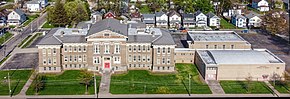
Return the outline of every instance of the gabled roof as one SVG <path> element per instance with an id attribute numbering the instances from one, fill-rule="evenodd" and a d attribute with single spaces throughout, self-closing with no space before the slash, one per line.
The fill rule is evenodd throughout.
<path id="1" fill-rule="evenodd" d="M 161 36 L 155 40 L 154 39 L 153 45 L 176 45 L 171 35 L 168 30 L 160 29 L 162 33 L 162 36 Z"/>
<path id="2" fill-rule="evenodd" d="M 214 14 L 215 13 L 210 12 L 205 15 L 209 18 L 211 18 L 215 17 L 220 18 Z"/>
<path id="3" fill-rule="evenodd" d="M 155 14 L 143 14 L 141 15 L 145 18 L 155 18 Z"/>
<path id="4" fill-rule="evenodd" d="M 94 11 L 96 12 L 92 12 L 91 15 L 102 15 L 102 13 L 98 11 Z"/>
<path id="5" fill-rule="evenodd" d="M 33 1 L 28 1 L 27 4 L 39 4 L 41 3 L 37 0 L 31 0 Z"/>
<path id="6" fill-rule="evenodd" d="M 24 12 L 19 9 L 15 9 L 14 12 L 15 12 L 19 15 L 21 15 L 19 16 L 26 14 Z"/>
<path id="7" fill-rule="evenodd" d="M 93 34 L 107 29 L 112 31 L 115 32 L 119 33 L 123 35 L 127 35 L 128 31 L 127 30 L 127 25 L 123 24 L 121 24 L 119 20 L 110 18 L 109 19 L 105 19 L 95 23 L 94 25 L 93 23 L 87 35 L 88 36 Z"/>
<path id="8" fill-rule="evenodd" d="M 194 15 L 195 16 L 199 16 L 197 15 L 204 14 L 199 10 L 195 12 Z"/>
<path id="9" fill-rule="evenodd" d="M 141 18 L 142 16 L 140 12 L 133 12 L 135 13 L 131 13 L 130 17 L 133 18 Z"/>
<path id="10" fill-rule="evenodd" d="M 160 11 L 161 12 L 156 12 L 155 15 L 156 17 L 160 17 L 165 14 L 166 15 L 164 12 Z"/>
<path id="11" fill-rule="evenodd" d="M 194 15 L 192 14 L 182 14 L 182 17 L 185 18 L 194 18 Z"/>
<path id="12" fill-rule="evenodd" d="M 252 11 L 252 12 L 245 14 L 245 17 L 249 19 L 254 18 L 252 17 L 258 16 L 259 18 L 260 14 L 258 14 Z"/>
<path id="13" fill-rule="evenodd" d="M 54 28 L 50 30 L 41 40 L 37 45 L 60 45 L 63 43 L 59 41 L 53 34 L 59 29 L 61 28 Z"/>
<path id="14" fill-rule="evenodd" d="M 242 15 L 238 14 L 238 15 L 233 16 L 237 18 L 235 19 L 243 18 L 241 19 L 245 19 L 247 18 Z"/>
<path id="15" fill-rule="evenodd" d="M 175 10 L 171 10 L 167 15 L 170 17 L 174 15 L 176 15 L 180 17 L 182 16 L 177 12 Z"/>

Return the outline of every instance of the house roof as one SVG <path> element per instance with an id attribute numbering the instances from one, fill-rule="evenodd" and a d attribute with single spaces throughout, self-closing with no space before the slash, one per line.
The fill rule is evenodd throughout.
<path id="1" fill-rule="evenodd" d="M 182 16 L 177 12 L 175 10 L 171 10 L 167 15 L 170 17 L 174 15 L 176 15 L 180 17 Z"/>
<path id="2" fill-rule="evenodd" d="M 105 19 L 95 23 L 94 25 L 93 23 L 87 35 L 89 35 L 102 31 L 107 29 L 113 31 L 117 32 L 123 35 L 127 35 L 128 31 L 127 33 L 127 25 L 123 24 L 120 23 L 120 21 L 115 19 L 109 18 L 110 19 Z"/>
<path id="3" fill-rule="evenodd" d="M 197 15 L 204 14 L 199 10 L 195 12 L 194 15 L 195 16 L 199 16 Z"/>
<path id="4" fill-rule="evenodd" d="M 91 15 L 102 15 L 102 13 L 98 11 L 94 11 L 96 12 L 92 12 Z"/>
<path id="5" fill-rule="evenodd" d="M 61 45 L 62 44 L 61 41 L 58 40 L 53 34 L 59 29 L 61 28 L 54 28 L 50 30 L 41 40 L 38 44 L 39 45 Z"/>
<path id="6" fill-rule="evenodd" d="M 220 18 L 214 14 L 215 13 L 210 12 L 205 15 L 209 18 L 211 18 L 215 17 Z"/>
<path id="7" fill-rule="evenodd" d="M 144 20 L 142 21 L 146 24 L 154 24 L 155 22 L 155 20 Z"/>
<path id="8" fill-rule="evenodd" d="M 155 18 L 155 14 L 143 14 L 141 15 L 145 18 Z"/>
<path id="9" fill-rule="evenodd" d="M 251 12 L 244 15 L 246 18 L 250 19 L 256 16 L 258 16 L 258 17 L 262 15 L 256 13 L 252 11 Z"/>
<path id="10" fill-rule="evenodd" d="M 24 15 L 25 14 L 22 10 L 18 9 L 13 10 L 19 15 Z"/>
<path id="11" fill-rule="evenodd" d="M 166 15 L 164 12 L 160 11 L 161 12 L 156 12 L 155 15 L 156 17 L 160 17 L 165 14 Z"/>
<path id="12" fill-rule="evenodd" d="M 31 0 L 33 1 L 28 1 L 27 4 L 39 4 L 41 3 L 37 0 Z"/>
<path id="13" fill-rule="evenodd" d="M 162 29 L 160 29 L 162 33 L 162 36 L 153 42 L 153 45 L 176 45 L 171 35 L 168 30 Z"/>
<path id="14" fill-rule="evenodd" d="M 183 18 L 194 18 L 194 15 L 192 14 L 182 14 Z"/>
<path id="15" fill-rule="evenodd" d="M 142 16 L 140 12 L 133 12 L 135 13 L 131 13 L 130 17 L 133 18 L 141 18 Z"/>
<path id="16" fill-rule="evenodd" d="M 242 15 L 238 14 L 238 15 L 233 16 L 237 18 L 235 19 L 243 18 L 241 19 L 245 19 L 247 18 Z"/>

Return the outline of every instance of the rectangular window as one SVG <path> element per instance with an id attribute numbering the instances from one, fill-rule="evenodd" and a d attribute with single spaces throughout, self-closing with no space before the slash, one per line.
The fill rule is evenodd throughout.
<path id="1" fill-rule="evenodd" d="M 69 60 L 71 63 L 72 61 L 72 55 L 70 55 Z"/>
<path id="2" fill-rule="evenodd" d="M 93 59 L 93 63 L 96 64 L 100 64 L 100 57 L 94 57 Z"/>
<path id="3" fill-rule="evenodd" d="M 51 70 L 51 67 L 49 67 L 49 70 Z"/>
<path id="4" fill-rule="evenodd" d="M 160 47 L 158 47 L 157 50 L 157 54 L 160 54 Z"/>
<path id="5" fill-rule="evenodd" d="M 166 50 L 165 51 L 165 47 L 163 47 L 162 52 L 162 54 L 165 54 Z"/>
<path id="6" fill-rule="evenodd" d="M 46 59 L 47 58 L 43 58 L 43 65 L 46 65 L 47 64 Z"/>
<path id="7" fill-rule="evenodd" d="M 53 65 L 56 65 L 57 61 L 55 57 L 53 59 Z"/>
<path id="8" fill-rule="evenodd" d="M 150 52 L 150 45 L 148 45 L 147 48 L 147 52 Z"/>
<path id="9" fill-rule="evenodd" d="M 110 48 L 110 45 L 109 44 L 105 44 L 105 52 L 103 53 L 108 54 L 110 54 L 110 50 L 109 52 Z"/>
<path id="10" fill-rule="evenodd" d="M 46 49 L 42 49 L 43 54 L 45 57 L 46 53 Z"/>
<path id="11" fill-rule="evenodd" d="M 130 53 L 132 51 L 132 47 L 133 46 L 129 45 L 128 50 Z"/>
<path id="12" fill-rule="evenodd" d="M 143 52 L 147 51 L 146 50 L 146 46 L 144 44 L 143 46 Z"/>
<path id="13" fill-rule="evenodd" d="M 118 54 L 120 53 L 120 45 L 115 45 L 115 53 Z"/>
<path id="14" fill-rule="evenodd" d="M 170 58 L 167 58 L 167 64 L 170 64 Z"/>
<path id="15" fill-rule="evenodd" d="M 80 46 L 78 46 L 78 52 L 81 52 L 82 51 L 82 47 Z"/>
<path id="16" fill-rule="evenodd" d="M 48 58 L 48 65 L 51 65 L 52 61 L 51 58 Z"/>
<path id="17" fill-rule="evenodd" d="M 86 46 L 83 46 L 83 52 L 86 52 Z"/>
<path id="18" fill-rule="evenodd" d="M 128 61 L 131 62 L 132 62 L 132 55 L 128 55 Z"/>
<path id="19" fill-rule="evenodd" d="M 82 55 L 79 55 L 78 58 L 78 62 L 82 62 Z"/>
<path id="20" fill-rule="evenodd" d="M 147 62 L 150 62 L 151 56 L 149 55 L 147 55 Z"/>
<path id="21" fill-rule="evenodd" d="M 67 46 L 64 46 L 64 52 L 67 52 Z"/>
<path id="22" fill-rule="evenodd" d="M 46 67 L 44 67 L 44 70 L 46 70 Z"/>
<path id="23" fill-rule="evenodd" d="M 51 49 L 49 49 L 51 48 L 47 49 L 47 53 L 49 57 L 51 54 Z"/>
<path id="24" fill-rule="evenodd" d="M 142 57 L 142 61 L 145 62 L 146 62 L 146 55 L 143 55 Z"/>
<path id="25" fill-rule="evenodd" d="M 134 54 L 133 59 L 133 61 L 136 62 L 136 56 Z"/>
<path id="26" fill-rule="evenodd" d="M 116 64 L 120 64 L 121 62 L 121 61 L 119 56 L 115 56 L 114 59 L 114 63 Z"/>
<path id="27" fill-rule="evenodd" d="M 136 52 L 136 46 L 134 44 L 133 48 L 133 52 Z"/>
<path id="28" fill-rule="evenodd" d="M 141 62 L 141 55 L 138 55 L 138 62 Z"/>
<path id="29" fill-rule="evenodd" d="M 231 49 L 234 49 L 234 45 L 231 45 Z"/>
<path id="30" fill-rule="evenodd" d="M 210 48 L 209 47 L 209 45 L 206 45 L 206 49 Z"/>
<path id="31" fill-rule="evenodd" d="M 217 45 L 214 45 L 214 49 L 217 49 Z"/>
<path id="32" fill-rule="evenodd" d="M 157 59 L 157 64 L 160 64 L 160 58 Z"/>
<path id="33" fill-rule="evenodd" d="M 76 55 L 74 55 L 74 62 L 77 62 L 78 56 Z"/>
<path id="34" fill-rule="evenodd" d="M 74 52 L 77 52 L 77 46 L 74 46 Z"/>
<path id="35" fill-rule="evenodd" d="M 225 49 L 225 45 L 223 45 L 223 49 Z"/>
<path id="36" fill-rule="evenodd" d="M 83 62 L 86 62 L 86 55 L 83 55 Z"/>
<path id="37" fill-rule="evenodd" d="M 72 52 L 72 46 L 69 46 L 69 52 Z"/>
<path id="38" fill-rule="evenodd" d="M 171 50 L 169 46 L 167 50 L 168 53 L 166 54 L 170 54 L 171 52 Z"/>
<path id="39" fill-rule="evenodd" d="M 56 70 L 56 67 L 54 67 L 54 70 Z"/>
<path id="40" fill-rule="evenodd" d="M 141 45 L 138 45 L 138 52 L 141 52 Z"/>
<path id="41" fill-rule="evenodd" d="M 53 55 L 56 55 L 56 48 L 53 48 Z"/>
<path id="42" fill-rule="evenodd" d="M 64 58 L 64 62 L 67 62 L 68 60 L 68 58 L 65 54 Z"/>
<path id="43" fill-rule="evenodd" d="M 165 58 L 162 58 L 162 64 L 165 64 Z"/>
<path id="44" fill-rule="evenodd" d="M 95 54 L 100 54 L 100 48 L 98 43 L 96 46 L 95 44 Z"/>

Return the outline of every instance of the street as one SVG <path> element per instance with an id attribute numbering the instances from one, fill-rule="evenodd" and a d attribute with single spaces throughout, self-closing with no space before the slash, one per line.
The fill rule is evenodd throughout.
<path id="1" fill-rule="evenodd" d="M 14 38 L 13 38 L 5 44 L 4 43 L 2 48 L 1 46 L 0 53 L 0 57 L 1 61 L 6 55 L 7 57 L 8 53 L 12 52 L 17 45 L 27 36 L 37 30 L 38 30 L 39 26 L 44 23 L 46 19 L 45 18 L 47 15 L 47 13 L 45 13 L 43 14 L 32 22 L 25 28 L 21 32 L 20 34 L 15 34 Z"/>

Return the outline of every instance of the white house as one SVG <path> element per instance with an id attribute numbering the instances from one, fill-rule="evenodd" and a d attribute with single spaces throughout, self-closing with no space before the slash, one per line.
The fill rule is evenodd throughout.
<path id="1" fill-rule="evenodd" d="M 40 12 L 42 10 L 41 3 L 40 1 L 36 0 L 31 0 L 33 1 L 28 1 L 27 4 L 27 10 L 31 12 Z"/>
<path id="2" fill-rule="evenodd" d="M 262 19 L 261 19 L 259 14 L 252 12 L 251 13 L 245 14 L 245 16 L 247 19 L 247 24 L 248 28 L 253 27 L 260 27 L 261 25 Z"/>
<path id="3" fill-rule="evenodd" d="M 182 14 L 182 19 L 183 17 L 182 21 L 183 23 L 183 27 L 189 29 L 190 28 L 194 28 L 195 27 L 195 23 L 194 16 L 193 14 Z"/>
<path id="4" fill-rule="evenodd" d="M 207 19 L 208 17 L 207 22 L 208 26 L 213 26 L 219 28 L 220 26 L 220 21 L 221 19 L 213 13 L 211 12 L 210 11 L 207 15 L 206 13 Z"/>
<path id="5" fill-rule="evenodd" d="M 233 24 L 238 27 L 243 28 L 247 27 L 246 26 L 247 21 L 246 17 L 245 17 L 241 15 L 236 15 L 231 17 L 233 18 L 231 19 L 232 23 Z"/>
<path id="6" fill-rule="evenodd" d="M 168 15 L 169 21 L 169 26 L 170 28 L 174 28 L 177 29 L 181 27 L 181 15 L 174 10 L 172 10 L 166 15 Z"/>
<path id="7" fill-rule="evenodd" d="M 265 11 L 269 11 L 269 3 L 265 0 L 252 0 L 252 7 L 260 11 L 264 12 Z"/>
<path id="8" fill-rule="evenodd" d="M 48 0 L 39 0 L 41 3 L 41 7 L 43 8 L 47 6 L 48 4 Z"/>
<path id="9" fill-rule="evenodd" d="M 228 12 L 223 12 L 223 16 L 228 17 L 226 16 L 230 17 L 237 14 L 242 14 L 242 10 L 240 9 L 229 9 Z"/>
<path id="10" fill-rule="evenodd" d="M 162 12 L 157 12 L 155 13 L 156 21 L 156 27 L 167 28 L 168 26 L 168 17 L 165 13 L 161 11 Z"/>
<path id="11" fill-rule="evenodd" d="M 24 12 L 19 9 L 16 9 L 14 10 L 10 13 L 9 13 L 7 22 L 9 26 L 10 25 L 19 25 L 23 23 L 25 20 L 26 22 L 26 16 Z"/>
<path id="12" fill-rule="evenodd" d="M 200 11 L 198 11 L 194 13 L 196 24 L 197 27 L 207 26 L 207 16 Z"/>

